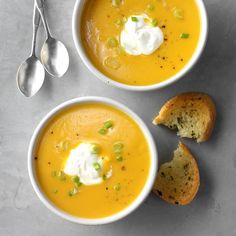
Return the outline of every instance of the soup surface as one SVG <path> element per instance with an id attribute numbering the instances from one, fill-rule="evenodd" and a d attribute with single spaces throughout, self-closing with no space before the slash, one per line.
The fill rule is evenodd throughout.
<path id="1" fill-rule="evenodd" d="M 43 191 L 51 202 L 64 211 L 77 217 L 94 218 L 99 218 L 112 215 L 122 210 L 132 203 L 140 193 L 144 186 L 148 176 L 150 165 L 150 156 L 149 147 L 145 137 L 137 123 L 126 114 L 118 110 L 107 105 L 93 103 L 89 104 L 77 105 L 62 112 L 55 117 L 46 127 L 40 138 L 35 158 L 36 173 L 41 187 Z M 92 163 L 99 176 L 102 179 L 100 183 L 88 185 L 81 183 L 79 176 L 70 176 L 65 173 L 65 166 L 72 151 L 84 144 L 91 144 L 96 145 L 91 154 L 93 158 L 98 158 L 100 164 L 96 163 Z M 83 157 L 78 156 L 78 159 Z"/>
<path id="2" fill-rule="evenodd" d="M 195 0 L 111 0 L 87 0 L 82 17 L 81 30 L 81 37 L 86 51 L 93 64 L 103 73 L 114 80 L 123 84 L 140 86 L 156 84 L 166 80 L 181 70 L 188 62 L 192 56 L 197 46 L 200 34 L 200 30 L 201 24 L 199 12 Z M 143 15 L 145 14 L 154 22 L 153 26 L 157 26 L 162 30 L 164 37 L 164 41 L 160 47 L 155 52 L 150 55 L 141 55 L 135 56 L 127 54 L 120 44 L 120 36 L 125 24 L 130 16 L 137 15 Z"/>

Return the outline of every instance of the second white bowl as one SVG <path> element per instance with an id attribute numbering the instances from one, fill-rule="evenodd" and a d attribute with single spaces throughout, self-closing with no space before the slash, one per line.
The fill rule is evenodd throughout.
<path id="1" fill-rule="evenodd" d="M 132 212 L 139 207 L 150 193 L 155 180 L 157 170 L 158 160 L 158 156 L 155 144 L 152 136 L 149 130 L 142 120 L 132 111 L 125 106 L 111 99 L 100 97 L 84 97 L 71 100 L 61 104 L 48 113 L 42 120 L 37 127 L 31 139 L 28 152 L 28 170 L 30 179 L 33 187 L 37 195 L 46 207 L 56 214 L 65 219 L 73 222 L 83 224 L 90 225 L 94 225 L 110 223 L 118 220 L 123 218 Z M 150 169 L 147 180 L 144 187 L 140 193 L 134 201 L 128 207 L 121 211 L 111 216 L 103 218 L 97 219 L 93 219 L 79 218 L 71 215 L 63 211 L 57 207 L 49 200 L 41 189 L 37 179 L 35 168 L 35 164 L 34 159 L 35 153 L 40 136 L 42 132 L 47 125 L 57 114 L 66 109 L 77 104 L 85 104 L 88 103 L 100 103 L 109 105 L 125 113 L 133 119 L 140 127 L 147 140 L 149 146 L 151 162 L 150 163 Z"/>
<path id="2" fill-rule="evenodd" d="M 108 77 L 97 69 L 93 64 L 88 57 L 83 45 L 81 38 L 80 32 L 81 18 L 85 4 L 87 0 L 76 0 L 73 13 L 72 22 L 72 30 L 73 38 L 75 45 L 80 57 L 86 66 L 95 76 L 101 80 L 106 83 L 122 89 L 130 90 L 135 91 L 147 91 L 162 88 L 171 84 L 177 81 L 183 77 L 187 72 L 189 72 L 196 63 L 200 57 L 202 53 L 206 43 L 208 32 L 208 25 L 207 14 L 205 6 L 203 0 L 195 0 L 198 7 L 201 20 L 201 31 L 199 41 L 194 53 L 188 63 L 179 72 L 172 76 L 168 79 L 162 82 L 156 84 L 144 86 L 137 86 L 129 85 L 117 82 Z"/>

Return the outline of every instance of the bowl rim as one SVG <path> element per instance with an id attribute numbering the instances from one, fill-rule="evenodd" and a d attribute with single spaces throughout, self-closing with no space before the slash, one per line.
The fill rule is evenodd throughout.
<path id="1" fill-rule="evenodd" d="M 76 0 L 74 7 L 72 18 L 72 34 L 74 43 L 77 51 L 81 59 L 90 72 L 96 77 L 107 84 L 123 89 L 133 91 L 149 91 L 163 88 L 174 83 L 184 77 L 196 64 L 201 56 L 206 44 L 208 35 L 208 18 L 206 8 L 203 0 L 195 0 L 198 7 L 201 21 L 201 26 L 200 37 L 196 48 L 192 56 L 186 65 L 178 72 L 166 80 L 156 84 L 147 85 L 139 86 L 129 85 L 118 82 L 110 78 L 97 69 L 96 67 L 90 60 L 86 53 L 82 43 L 79 30 L 81 22 L 81 17 L 86 0 Z"/>
<path id="2" fill-rule="evenodd" d="M 69 100 L 59 105 L 54 108 L 48 113 L 43 118 L 38 125 L 35 130 L 30 141 L 28 152 L 28 172 L 31 184 L 38 197 L 45 206 L 54 213 L 59 216 L 69 221 L 76 223 L 87 225 L 100 225 L 109 223 L 120 220 L 128 215 L 138 208 L 145 200 L 148 196 L 151 191 L 156 177 L 158 165 L 158 155 L 155 142 L 152 135 L 150 131 L 146 125 L 139 116 L 130 109 L 124 105 L 110 98 L 91 96 L 86 97 L 81 97 Z M 149 173 L 145 184 L 142 190 L 135 200 L 131 204 L 121 211 L 113 215 L 107 217 L 94 219 L 77 217 L 69 214 L 60 209 L 50 201 L 40 188 L 37 178 L 35 169 L 34 158 L 35 149 L 41 134 L 46 125 L 59 113 L 64 110 L 74 105 L 79 104 L 85 104 L 88 103 L 98 103 L 108 105 L 117 109 L 125 113 L 135 121 L 139 126 L 144 134 L 149 146 L 150 152 L 150 158 L 151 160 Z"/>

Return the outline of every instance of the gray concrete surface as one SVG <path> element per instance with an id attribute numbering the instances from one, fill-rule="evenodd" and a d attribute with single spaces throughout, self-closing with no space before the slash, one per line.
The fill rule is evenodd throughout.
<path id="1" fill-rule="evenodd" d="M 236 0 L 206 0 L 210 23 L 209 39 L 202 58 L 195 68 L 179 82 L 162 90 L 144 93 L 135 93 L 116 89 L 104 84 L 95 78 L 84 66 L 78 56 L 73 43 L 71 29 L 71 20 L 74 0 L 48 0 L 48 8 L 47 12 L 52 31 L 56 37 L 60 38 L 68 47 L 71 59 L 69 71 L 63 79 L 58 80 L 47 77 L 42 89 L 33 99 L 26 99 L 17 90 L 15 82 L 15 75 L 20 62 L 28 56 L 31 42 L 31 23 L 33 0 L 0 0 L 0 148 L 0 236 L 49 236 L 53 235 L 112 236 L 153 236 L 236 236 L 236 230 L 236 103 Z M 191 141 L 183 140 L 189 146 L 197 157 L 201 174 L 201 186 L 198 196 L 191 205 L 183 207 L 168 205 L 152 194 L 138 210 L 123 220 L 109 225 L 94 227 L 78 225 L 68 222 L 56 216 L 43 206 L 33 191 L 27 174 L 27 150 L 30 138 L 34 129 L 43 116 L 56 105 L 71 98 L 88 95 L 106 96 L 117 100 L 127 105 L 141 116 L 148 125 L 156 139 L 161 163 L 169 159 L 172 151 L 177 146 L 178 138 L 170 131 L 160 127 L 152 127 L 151 119 L 161 106 L 165 100 L 178 93 L 189 90 L 206 92 L 213 96 L 217 106 L 217 121 L 212 139 L 204 144 L 198 145 Z M 40 42 L 44 39 L 42 28 Z"/>

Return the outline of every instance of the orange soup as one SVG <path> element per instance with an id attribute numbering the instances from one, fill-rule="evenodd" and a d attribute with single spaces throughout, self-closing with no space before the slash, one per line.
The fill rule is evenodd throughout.
<path id="1" fill-rule="evenodd" d="M 54 117 L 46 127 L 40 137 L 35 157 L 35 162 L 37 177 L 42 190 L 50 201 L 60 209 L 74 216 L 86 218 L 100 218 L 113 215 L 124 209 L 128 206 L 135 200 L 142 190 L 148 177 L 150 166 L 150 155 L 149 146 L 145 137 L 142 131 L 136 122 L 126 114 L 110 106 L 96 103 L 89 103 L 74 106 L 63 111 Z"/>
<path id="2" fill-rule="evenodd" d="M 84 9 L 80 31 L 83 44 L 88 56 L 97 69 L 110 78 L 118 82 L 129 85 L 141 86 L 157 84 L 166 80 L 180 71 L 188 63 L 196 48 L 200 37 L 201 22 L 198 7 L 195 0 L 123 0 L 88 0 Z M 137 21 L 136 15 L 140 16 L 145 15 L 150 19 L 149 26 L 158 27 L 162 31 L 163 39 L 161 46 L 149 55 L 130 55 L 121 44 L 121 33 L 124 29 L 127 22 L 130 17 L 133 21 Z M 144 40 L 142 47 L 146 46 Z"/>

